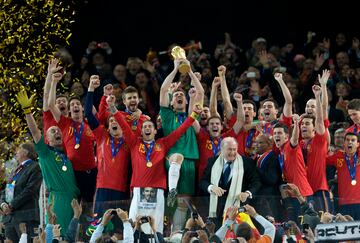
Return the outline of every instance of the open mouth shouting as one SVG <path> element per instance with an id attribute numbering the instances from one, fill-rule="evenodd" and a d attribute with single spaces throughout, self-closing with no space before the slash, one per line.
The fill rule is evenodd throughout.
<path id="1" fill-rule="evenodd" d="M 55 136 L 54 135 L 55 141 L 60 142 L 62 141 L 62 139 L 61 135 L 56 135 Z"/>
<path id="2" fill-rule="evenodd" d="M 270 111 L 266 110 L 265 112 L 264 110 L 264 118 L 266 119 L 270 119 Z"/>

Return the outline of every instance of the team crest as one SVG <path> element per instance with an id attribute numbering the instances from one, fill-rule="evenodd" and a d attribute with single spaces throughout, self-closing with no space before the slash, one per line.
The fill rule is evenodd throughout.
<path id="1" fill-rule="evenodd" d="M 154 149 L 156 151 L 161 151 L 161 147 L 160 144 L 155 144 Z"/>
<path id="2" fill-rule="evenodd" d="M 139 152 L 145 154 L 145 148 L 143 143 L 141 143 L 139 147 Z"/>
<path id="3" fill-rule="evenodd" d="M 212 144 L 210 140 L 207 140 L 206 143 L 206 149 L 211 150 L 212 150 Z"/>

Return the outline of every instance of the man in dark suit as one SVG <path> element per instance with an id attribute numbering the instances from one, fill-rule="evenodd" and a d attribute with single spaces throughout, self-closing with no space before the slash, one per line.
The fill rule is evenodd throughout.
<path id="1" fill-rule="evenodd" d="M 231 137 L 226 137 L 221 143 L 221 152 L 219 156 L 209 159 L 206 169 L 200 183 L 200 188 L 204 191 L 210 193 L 209 217 L 213 218 L 218 229 L 221 225 L 222 221 L 222 217 L 228 208 L 234 205 L 239 206 L 240 202 L 245 202 L 248 198 L 251 199 L 253 194 L 257 192 L 261 185 L 259 177 L 256 170 L 254 161 L 248 158 L 240 156 L 237 152 L 238 145 L 236 140 Z"/>
<path id="2" fill-rule="evenodd" d="M 267 215 L 275 217 L 276 221 L 282 219 L 283 212 L 280 202 L 281 197 L 279 187 L 283 182 L 282 178 L 282 174 L 279 161 L 277 156 L 272 150 L 273 143 L 271 138 L 264 134 L 260 134 L 255 141 L 255 148 L 257 156 L 256 159 L 256 167 L 260 176 L 261 181 L 262 185 L 259 190 L 256 197 L 254 199 L 254 206 L 261 215 Z"/>
<path id="3" fill-rule="evenodd" d="M 42 180 L 41 171 L 38 162 L 35 161 L 37 154 L 33 143 L 22 143 L 19 147 L 16 153 L 16 159 L 19 163 L 16 169 L 12 173 L 8 179 L 5 191 L 2 196 L 1 204 L 0 205 L 1 209 L 0 213 L 3 215 L 3 222 L 5 225 L 5 236 L 13 242 L 18 242 L 21 235 L 19 228 L 19 223 L 26 223 L 28 231 L 28 243 L 32 236 L 35 236 L 34 231 L 34 227 L 38 227 L 40 222 L 39 211 L 39 193 Z"/>

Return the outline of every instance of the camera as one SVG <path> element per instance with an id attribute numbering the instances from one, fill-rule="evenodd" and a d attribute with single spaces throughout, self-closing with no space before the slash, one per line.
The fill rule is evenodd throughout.
<path id="1" fill-rule="evenodd" d="M 144 223 L 148 223 L 149 222 L 149 218 L 146 216 L 144 216 L 140 218 L 140 222 L 143 224 Z"/>
<path id="2" fill-rule="evenodd" d="M 285 190 L 290 189 L 289 185 L 285 184 L 281 184 L 283 185 L 280 185 L 280 190 Z"/>
<path id="3" fill-rule="evenodd" d="M 255 78 L 256 77 L 256 73 L 254 72 L 247 72 L 246 75 L 247 78 Z"/>
<path id="4" fill-rule="evenodd" d="M 304 230 L 309 229 L 309 224 L 305 223 L 303 224 L 302 225 L 302 232 L 304 233 L 308 233 Z"/>
<path id="5" fill-rule="evenodd" d="M 198 219 L 198 215 L 197 211 L 195 211 L 191 213 L 191 217 L 195 220 L 196 219 Z"/>
<path id="6" fill-rule="evenodd" d="M 283 229 L 286 230 L 290 229 L 291 227 L 291 226 L 288 222 L 284 222 L 282 225 Z"/>
<path id="7" fill-rule="evenodd" d="M 189 234 L 190 238 L 194 237 L 198 237 L 198 235 L 196 231 L 189 231 L 190 233 Z"/>
<path id="8" fill-rule="evenodd" d="M 238 213 L 242 213 L 246 212 L 246 209 L 245 208 L 241 206 L 241 207 L 238 208 Z"/>

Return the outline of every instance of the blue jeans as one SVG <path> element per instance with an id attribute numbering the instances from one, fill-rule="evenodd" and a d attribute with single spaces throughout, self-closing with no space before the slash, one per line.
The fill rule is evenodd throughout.
<path id="1" fill-rule="evenodd" d="M 356 222 L 356 220 L 360 220 L 360 204 L 346 204 L 344 205 L 339 205 L 339 212 L 343 215 L 350 215 Z"/>
<path id="2" fill-rule="evenodd" d="M 328 191 L 322 190 L 318 190 L 320 191 L 316 191 L 311 198 L 309 198 L 308 202 L 312 204 L 314 208 L 318 213 L 320 211 L 332 213 L 333 215 L 334 209 L 333 203 L 330 199 L 330 195 Z"/>

